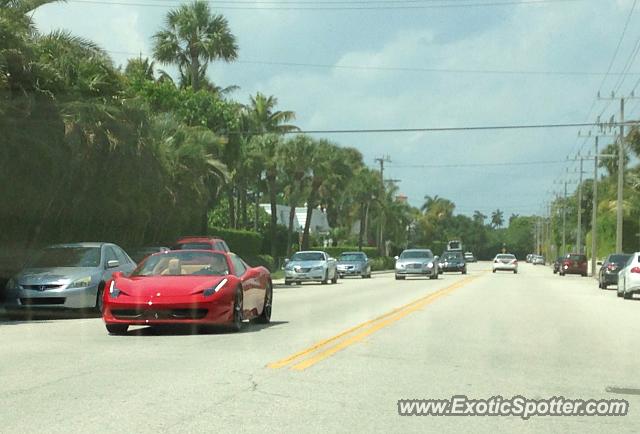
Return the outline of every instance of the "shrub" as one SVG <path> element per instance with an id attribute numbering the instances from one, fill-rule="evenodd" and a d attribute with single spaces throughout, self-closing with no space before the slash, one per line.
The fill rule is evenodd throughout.
<path id="1" fill-rule="evenodd" d="M 262 266 L 266 268 L 271 272 L 276 271 L 276 265 L 273 257 L 269 255 L 255 255 L 253 256 L 248 256 L 245 258 L 243 258 L 250 266 L 255 267 Z"/>
<path id="2" fill-rule="evenodd" d="M 263 238 L 261 234 L 251 231 L 216 228 L 209 228 L 208 235 L 221 238 L 226 241 L 231 251 L 244 258 L 247 257 L 254 257 L 260 254 L 263 242 Z"/>
<path id="3" fill-rule="evenodd" d="M 390 257 L 379 257 L 371 259 L 371 267 L 372 271 L 376 271 L 389 270 L 394 269 L 395 265 L 395 259 Z"/>

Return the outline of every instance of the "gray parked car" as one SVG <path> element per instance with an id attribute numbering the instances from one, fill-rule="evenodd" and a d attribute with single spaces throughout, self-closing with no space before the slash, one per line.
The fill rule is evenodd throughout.
<path id="1" fill-rule="evenodd" d="M 337 264 L 337 270 L 340 278 L 347 276 L 360 276 L 363 278 L 371 278 L 371 266 L 368 258 L 364 252 L 343 252 L 338 259 Z"/>
<path id="2" fill-rule="evenodd" d="M 329 280 L 333 283 L 337 282 L 338 276 L 336 260 L 323 251 L 301 251 L 294 254 L 290 260 L 287 260 L 285 267 L 285 284 L 290 284 L 293 282 L 300 284 L 304 281 L 319 281 L 325 285 Z"/>
<path id="3" fill-rule="evenodd" d="M 432 279 L 437 279 L 439 274 L 438 267 L 438 257 L 433 255 L 432 251 L 428 249 L 409 249 L 403 251 L 400 256 L 396 256 L 395 273 L 396 280 L 403 280 L 408 275 L 415 275 L 428 276 Z"/>
<path id="4" fill-rule="evenodd" d="M 40 308 L 48 309 L 71 308 L 76 309 L 95 308 L 101 311 L 102 305 L 101 293 L 104 289 L 104 285 L 114 272 L 119 271 L 127 274 L 135 270 L 136 264 L 119 246 L 109 243 L 88 242 L 82 243 L 53 245 L 42 249 L 20 273 L 9 280 L 6 287 L 7 292 L 5 307 L 9 313 Z"/>

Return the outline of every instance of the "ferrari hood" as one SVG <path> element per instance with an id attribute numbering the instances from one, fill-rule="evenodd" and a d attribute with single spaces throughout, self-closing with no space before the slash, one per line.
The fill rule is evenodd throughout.
<path id="1" fill-rule="evenodd" d="M 196 294 L 205 290 L 216 286 L 224 279 L 228 279 L 229 276 L 148 276 L 144 277 L 140 276 L 129 277 L 125 277 L 117 279 L 114 284 L 119 290 L 128 295 L 136 297 L 153 297 L 164 296 L 168 297 L 181 296 Z"/>

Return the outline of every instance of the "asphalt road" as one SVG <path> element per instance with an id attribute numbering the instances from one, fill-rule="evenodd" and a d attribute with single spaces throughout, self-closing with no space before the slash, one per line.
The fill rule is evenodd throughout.
<path id="1" fill-rule="evenodd" d="M 471 264 L 468 276 L 448 274 L 435 281 L 420 279 L 395 281 L 390 273 L 369 279 L 345 279 L 334 285 L 277 286 L 274 297 L 273 323 L 268 326 L 247 325 L 242 333 L 194 333 L 188 329 L 134 329 L 126 336 L 108 336 L 99 318 L 53 319 L 0 323 L 0 432 L 276 432 L 561 432 L 637 432 L 640 425 L 640 302 L 616 298 L 615 290 L 601 291 L 594 280 L 577 276 L 555 277 L 548 267 L 521 264 L 520 273 L 490 273 L 488 263 Z M 522 395 L 529 398 L 627 399 L 630 403 L 629 415 L 616 417 L 488 417 L 400 417 L 396 409 L 399 398 L 446 398 L 462 394 L 475 398 Z"/>

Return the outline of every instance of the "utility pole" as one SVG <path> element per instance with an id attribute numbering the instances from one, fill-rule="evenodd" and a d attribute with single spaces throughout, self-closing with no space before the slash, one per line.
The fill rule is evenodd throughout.
<path id="1" fill-rule="evenodd" d="M 582 189 L 583 167 L 583 163 L 584 159 L 581 155 L 579 158 L 580 163 L 579 176 L 578 188 L 577 209 L 577 238 L 576 242 L 577 246 L 577 253 L 582 253 Z"/>
<path id="2" fill-rule="evenodd" d="M 562 225 L 562 256 L 566 255 L 566 212 L 567 190 L 567 181 L 565 178 L 564 183 L 564 194 L 563 201 L 562 220 L 563 218 Z"/>
<path id="3" fill-rule="evenodd" d="M 384 229 L 384 212 L 382 208 L 382 198 L 380 198 L 381 212 L 379 218 L 378 248 L 380 254 L 384 253 L 383 248 L 384 250 L 384 237 L 383 233 Z M 379 163 L 380 167 L 381 186 L 383 195 L 386 191 L 384 177 L 384 162 L 391 162 L 390 155 L 384 155 L 378 158 L 375 158 L 375 161 Z"/>
<path id="4" fill-rule="evenodd" d="M 625 154 L 624 139 L 624 106 L 625 98 L 620 98 L 620 133 L 618 151 L 618 171 L 617 188 L 616 237 L 616 252 L 622 252 L 623 238 L 623 198 L 624 176 L 624 158 Z"/>
<path id="5" fill-rule="evenodd" d="M 592 211 L 591 238 L 592 236 L 591 245 L 591 268 L 592 276 L 595 276 L 597 249 L 597 208 L 598 170 L 598 137 L 596 134 L 595 140 L 594 169 L 593 190 L 592 194 L 593 198 L 592 207 Z"/>
<path id="6" fill-rule="evenodd" d="M 619 126 L 618 151 L 618 165 L 617 188 L 616 226 L 616 252 L 621 253 L 622 251 L 623 239 L 623 206 L 624 170 L 625 148 L 625 101 L 636 98 L 633 91 L 629 97 L 617 97 L 613 91 L 610 97 L 603 99 L 598 91 L 598 98 L 605 100 L 615 100 L 619 99 L 620 103 L 620 118 L 618 122 Z"/>

